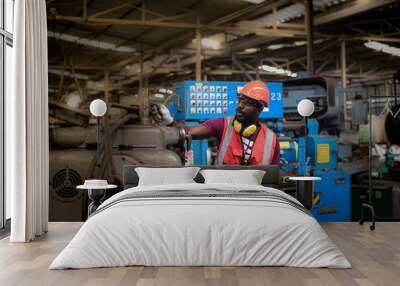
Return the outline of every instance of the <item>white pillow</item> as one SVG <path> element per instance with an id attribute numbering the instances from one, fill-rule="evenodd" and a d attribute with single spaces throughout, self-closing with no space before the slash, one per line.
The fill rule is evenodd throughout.
<path id="1" fill-rule="evenodd" d="M 240 184 L 261 185 L 265 172 L 266 171 L 260 170 L 221 170 L 208 169 L 200 171 L 205 180 L 205 183 L 231 183 Z"/>
<path id="2" fill-rule="evenodd" d="M 138 175 L 139 179 L 138 186 L 157 185 L 172 184 L 195 183 L 194 179 L 201 168 L 197 167 L 167 168 L 154 168 L 138 167 L 134 169 Z"/>

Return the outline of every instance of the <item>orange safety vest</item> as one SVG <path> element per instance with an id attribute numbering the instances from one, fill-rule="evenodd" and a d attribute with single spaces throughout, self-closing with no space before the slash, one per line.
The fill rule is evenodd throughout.
<path id="1" fill-rule="evenodd" d="M 243 148 L 240 134 L 235 132 L 233 128 L 233 117 L 224 118 L 224 127 L 223 132 L 219 146 L 217 157 L 217 165 L 227 164 L 232 165 L 240 165 L 243 154 Z M 276 134 L 268 128 L 264 124 L 260 123 L 261 127 L 256 137 L 251 155 L 248 161 L 248 165 L 271 165 L 274 155 L 277 142 Z"/>

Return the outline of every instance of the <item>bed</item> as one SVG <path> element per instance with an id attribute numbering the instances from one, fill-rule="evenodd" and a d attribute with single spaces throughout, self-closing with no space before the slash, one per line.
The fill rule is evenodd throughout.
<path id="1" fill-rule="evenodd" d="M 260 180 L 262 184 L 222 183 L 207 180 L 204 184 L 204 169 L 217 169 L 213 166 L 202 167 L 202 174 L 198 173 L 192 183 L 138 185 L 139 179 L 137 166 L 124 166 L 124 179 L 125 190 L 107 199 L 86 222 L 72 240 L 50 265 L 50 269 L 110 267 L 138 265 L 151 266 L 276 266 L 350 268 L 350 264 L 343 254 L 330 239 L 314 218 L 297 200 L 274 187 L 279 181 L 279 169 L 274 167 L 250 167 L 266 171 Z M 226 166 L 220 168 L 226 170 L 239 169 L 238 178 L 247 172 L 248 167 Z"/>

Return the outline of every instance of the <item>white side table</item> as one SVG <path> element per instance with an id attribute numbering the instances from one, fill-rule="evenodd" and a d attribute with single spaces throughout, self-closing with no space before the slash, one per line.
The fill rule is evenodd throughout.
<path id="1" fill-rule="evenodd" d="M 307 209 L 311 209 L 313 205 L 313 197 L 314 189 L 313 182 L 321 180 L 321 177 L 305 176 L 297 176 L 295 177 L 289 177 L 288 179 L 296 182 L 296 199 L 298 199 Z"/>
<path id="2" fill-rule="evenodd" d="M 88 192 L 88 196 L 90 200 L 90 203 L 88 207 L 88 216 L 90 216 L 100 205 L 103 201 L 106 195 L 106 190 L 108 189 L 112 189 L 117 188 L 117 185 L 107 184 L 109 185 L 94 186 L 96 185 L 80 185 L 75 188 L 80 189 L 86 189 Z"/>

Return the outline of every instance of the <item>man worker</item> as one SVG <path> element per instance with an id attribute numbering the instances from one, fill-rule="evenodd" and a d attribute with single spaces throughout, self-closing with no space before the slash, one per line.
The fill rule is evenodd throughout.
<path id="1" fill-rule="evenodd" d="M 235 165 L 279 165 L 280 159 L 280 148 L 278 136 L 264 124 L 260 122 L 259 116 L 265 107 L 269 106 L 269 91 L 265 83 L 259 80 L 255 80 L 247 83 L 239 92 L 235 117 L 217 118 L 210 119 L 197 126 L 184 126 L 186 132 L 193 139 L 207 139 L 214 136 L 218 139 L 219 145 L 216 161 L 218 165 L 226 164 Z M 159 112 L 159 116 L 156 116 L 155 120 L 161 122 L 165 125 L 177 125 L 174 121 L 166 107 L 162 106 Z"/>

